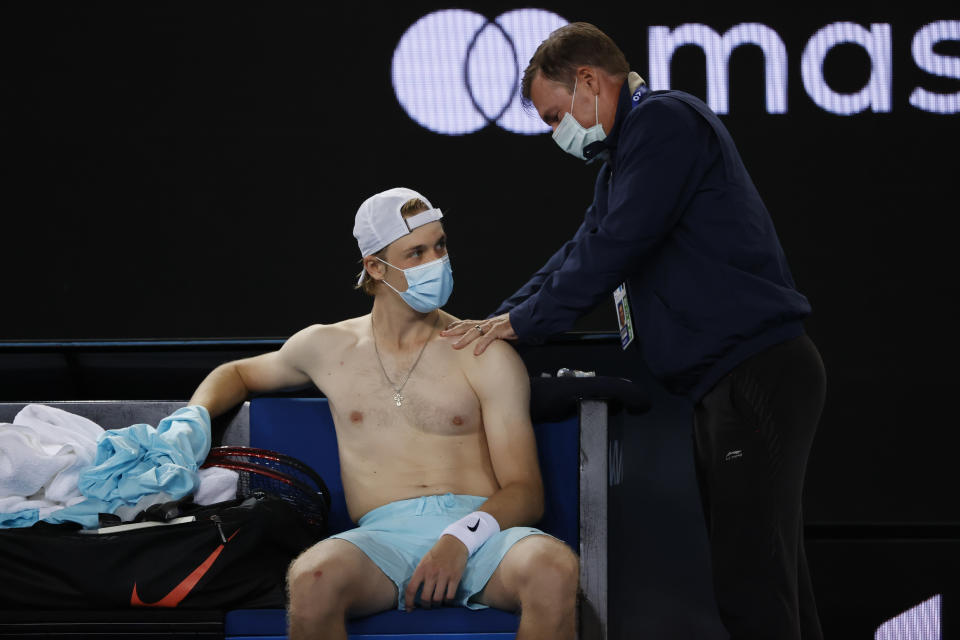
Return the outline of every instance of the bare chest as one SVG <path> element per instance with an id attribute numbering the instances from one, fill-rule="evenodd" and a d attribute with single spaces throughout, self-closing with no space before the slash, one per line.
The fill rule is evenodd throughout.
<path id="1" fill-rule="evenodd" d="M 482 426 L 479 400 L 457 364 L 455 356 L 444 352 L 451 349 L 444 343 L 430 344 L 418 364 L 410 372 L 409 363 L 384 361 L 382 369 L 373 350 L 357 347 L 312 377 L 328 399 L 339 437 L 343 440 L 379 438 L 391 441 L 398 437 L 431 435 L 436 436 L 463 436 L 478 433 Z"/>

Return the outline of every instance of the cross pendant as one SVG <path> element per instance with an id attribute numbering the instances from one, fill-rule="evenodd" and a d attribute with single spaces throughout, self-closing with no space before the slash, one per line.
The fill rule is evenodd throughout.
<path id="1" fill-rule="evenodd" d="M 396 392 L 393 397 L 397 407 L 400 407 L 404 398 L 399 392 Z"/>

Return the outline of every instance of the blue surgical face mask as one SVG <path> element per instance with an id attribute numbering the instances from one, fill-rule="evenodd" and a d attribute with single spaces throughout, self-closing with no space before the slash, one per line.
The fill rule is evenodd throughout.
<path id="1" fill-rule="evenodd" d="M 598 99 L 598 94 L 595 98 L 596 124 L 588 129 L 584 127 L 573 117 L 572 112 L 577 84 L 577 80 L 575 79 L 571 109 L 567 112 L 554 132 L 552 137 L 561 149 L 581 159 L 586 160 L 583 151 L 586 146 L 595 142 L 604 140 L 607 136 L 599 122 Z"/>
<path id="2" fill-rule="evenodd" d="M 399 291 L 384 280 L 380 281 L 394 291 L 413 309 L 422 313 L 427 313 L 443 306 L 447 301 L 452 293 L 453 283 L 452 269 L 447 255 L 442 258 L 420 265 L 406 269 L 401 269 L 379 258 L 377 259 L 387 265 L 403 272 L 406 278 L 408 286 L 406 291 Z"/>

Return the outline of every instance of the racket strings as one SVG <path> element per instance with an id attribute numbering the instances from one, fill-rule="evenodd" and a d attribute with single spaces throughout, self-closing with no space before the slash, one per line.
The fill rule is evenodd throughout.
<path id="1" fill-rule="evenodd" d="M 212 448 L 203 467 L 217 466 L 232 469 L 238 473 L 237 497 L 247 498 L 261 492 L 276 496 L 292 506 L 300 515 L 312 525 L 325 528 L 330 508 L 330 493 L 320 475 L 308 466 L 295 458 L 277 452 L 249 447 L 226 446 Z"/>

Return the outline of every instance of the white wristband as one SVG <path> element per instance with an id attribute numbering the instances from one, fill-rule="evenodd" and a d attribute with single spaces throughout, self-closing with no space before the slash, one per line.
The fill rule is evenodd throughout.
<path id="1" fill-rule="evenodd" d="M 483 511 L 475 511 L 448 526 L 440 535 L 450 535 L 460 540 L 467 548 L 469 557 L 491 537 L 500 532 L 500 526 L 496 519 L 488 513 Z"/>

